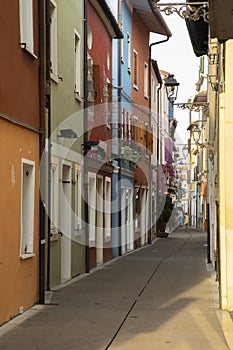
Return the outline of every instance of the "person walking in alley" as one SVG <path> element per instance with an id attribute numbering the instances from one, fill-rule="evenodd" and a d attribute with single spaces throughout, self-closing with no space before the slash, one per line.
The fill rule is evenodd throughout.
<path id="1" fill-rule="evenodd" d="M 189 222 L 189 217 L 187 211 L 184 216 L 184 223 L 186 230 L 186 232 L 188 232 Z"/>

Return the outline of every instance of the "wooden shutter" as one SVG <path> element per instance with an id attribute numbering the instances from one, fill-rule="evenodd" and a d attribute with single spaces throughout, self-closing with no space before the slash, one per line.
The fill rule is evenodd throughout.
<path id="1" fill-rule="evenodd" d="M 93 65 L 93 78 L 94 96 L 94 104 L 99 104 L 101 103 L 100 88 L 100 66 L 98 65 Z"/>
<path id="2" fill-rule="evenodd" d="M 147 128 L 147 152 L 151 154 L 153 153 L 153 127 L 151 126 Z"/>

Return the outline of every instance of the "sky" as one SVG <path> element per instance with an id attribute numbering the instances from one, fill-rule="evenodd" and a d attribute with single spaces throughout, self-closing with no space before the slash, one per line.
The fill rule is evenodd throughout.
<path id="1" fill-rule="evenodd" d="M 172 34 L 172 36 L 168 42 L 153 46 L 152 49 L 152 58 L 156 60 L 160 70 L 164 70 L 172 74 L 180 84 L 178 92 L 178 96 L 176 102 L 187 102 L 190 97 L 193 98 L 197 93 L 195 84 L 198 80 L 200 58 L 196 57 L 193 50 L 187 28 L 185 20 L 181 18 L 176 14 L 169 16 L 163 15 L 164 18 Z M 176 137 L 176 142 L 182 142 L 186 143 L 189 135 L 187 128 L 189 124 L 189 111 L 174 107 L 174 116 L 178 121 L 175 137 Z M 151 43 L 155 41 L 162 40 L 167 37 L 155 34 L 151 34 Z"/>

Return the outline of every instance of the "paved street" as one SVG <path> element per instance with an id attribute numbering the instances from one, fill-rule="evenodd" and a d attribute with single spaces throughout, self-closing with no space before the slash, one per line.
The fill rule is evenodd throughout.
<path id="1" fill-rule="evenodd" d="M 118 350 L 179 350 L 222 350 L 229 349 L 225 336 L 233 330 L 232 321 L 224 326 L 220 319 L 224 315 L 218 309 L 214 300 L 211 275 L 206 265 L 206 234 L 193 230 L 186 233 L 184 229 L 179 229 L 169 235 L 167 239 L 157 239 L 153 244 L 113 261 L 68 285 L 64 288 L 54 291 L 49 305 L 41 306 L 36 306 L 31 310 L 0 328 L 0 349 L 6 350 L 63 349 L 70 350 L 75 349 L 82 350 L 101 350 L 105 349 Z"/>

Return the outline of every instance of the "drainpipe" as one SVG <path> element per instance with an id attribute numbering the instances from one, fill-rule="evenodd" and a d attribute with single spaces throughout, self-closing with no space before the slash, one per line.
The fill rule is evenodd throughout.
<path id="1" fill-rule="evenodd" d="M 121 161 L 119 158 L 118 163 L 119 168 L 118 179 L 118 218 L 119 222 L 118 225 L 119 244 L 119 248 L 118 252 L 121 257 L 122 254 L 121 233 L 121 224 L 122 226 L 121 217 L 121 192 L 122 194 L 121 187 Z M 121 64 L 121 54 L 122 56 L 121 48 L 121 44 L 119 39 L 118 41 L 118 86 L 120 87 L 122 82 L 121 73 L 122 73 Z M 119 132 L 120 128 L 121 112 L 120 108 L 119 108 L 121 104 L 121 89 L 118 89 L 118 132 L 117 130 L 118 136 L 118 142 L 120 138 Z M 123 0 L 119 0 L 118 6 L 118 21 L 119 25 L 121 25 L 122 19 L 122 6 Z M 118 152 L 120 155 L 119 144 L 118 146 Z"/>
<path id="2" fill-rule="evenodd" d="M 46 99 L 47 121 L 47 135 L 48 143 L 47 148 L 48 146 L 47 167 L 47 178 L 48 184 L 47 189 L 48 193 L 47 196 L 48 200 L 47 209 L 47 263 L 47 290 L 50 290 L 50 247 L 51 225 L 51 220 L 50 216 L 51 210 L 51 174 L 50 170 L 51 160 L 51 105 L 50 96 L 51 92 L 50 87 L 50 0 L 45 0 L 45 16 L 46 30 L 45 34 L 46 42 L 45 46 L 46 48 L 46 73 L 45 71 L 46 79 L 46 92 L 45 90 Z"/>
<path id="3" fill-rule="evenodd" d="M 153 46 L 167 42 L 170 38 L 170 36 L 167 36 L 167 38 L 163 40 L 156 42 L 151 43 L 149 47 L 149 114 L 150 112 L 149 124 L 151 127 L 151 109 L 152 105 L 151 98 L 152 89 L 151 84 L 152 61 L 151 55 Z M 149 210 L 148 217 L 149 225 L 148 240 L 148 244 L 152 244 L 152 231 L 151 233 L 152 223 L 151 213 L 152 207 L 152 202 L 151 204 L 152 198 L 151 189 L 152 185 L 152 181 L 151 170 L 152 172 L 151 165 L 151 154 L 149 163 L 150 165 L 148 183 L 149 181 Z M 157 138 L 159 134 L 159 98 L 157 100 Z M 159 157 L 159 143 L 157 143 L 157 163 L 158 165 Z M 162 85 L 161 83 L 160 86 L 158 90 L 157 89 L 158 98 L 159 96 L 159 90 L 161 89 Z M 158 192 L 158 175 L 157 177 L 157 194 Z M 157 171 L 157 176 L 158 174 L 158 169 Z"/>
<path id="4" fill-rule="evenodd" d="M 87 0 L 84 0 L 84 22 L 83 20 L 84 26 L 84 69 L 83 83 L 84 93 L 84 111 L 83 115 L 84 119 L 83 123 L 84 127 L 84 146 L 88 140 L 88 114 L 87 110 L 88 104 L 88 92 L 87 85 L 88 73 L 87 50 L 88 49 L 87 44 L 87 25 L 88 27 L 87 18 Z M 88 164 L 86 154 L 87 156 L 87 150 L 85 146 L 84 147 L 84 203 L 84 209 L 85 241 L 85 273 L 89 273 L 90 269 L 89 260 L 89 219 L 88 196 Z"/>
<path id="5" fill-rule="evenodd" d="M 39 3 L 38 12 L 39 34 L 39 60 L 40 58 L 39 66 L 39 105 L 40 127 L 40 160 L 45 148 L 45 105 L 44 101 L 45 91 L 44 87 L 45 77 L 44 62 L 45 64 L 45 55 L 44 44 L 45 38 L 44 21 L 45 7 L 44 0 L 40 0 Z M 45 211 L 41 196 L 40 197 L 40 208 L 39 206 L 40 214 L 39 245 L 39 303 L 44 305 L 45 299 Z"/>

